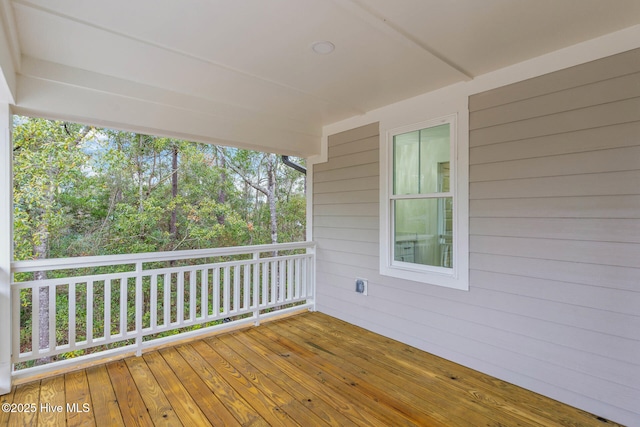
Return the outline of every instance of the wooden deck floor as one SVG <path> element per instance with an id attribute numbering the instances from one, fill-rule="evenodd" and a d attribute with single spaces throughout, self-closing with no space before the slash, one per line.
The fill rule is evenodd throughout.
<path id="1" fill-rule="evenodd" d="M 2 403 L 13 403 L 22 413 L 0 412 L 0 425 L 29 425 L 73 426 L 80 425 L 115 426 L 122 425 L 257 426 L 301 425 L 376 426 L 614 426 L 592 415 L 369 332 L 319 313 L 308 313 L 269 323 L 256 328 L 234 332 L 86 369 L 17 386 L 10 394 L 0 397 Z"/>

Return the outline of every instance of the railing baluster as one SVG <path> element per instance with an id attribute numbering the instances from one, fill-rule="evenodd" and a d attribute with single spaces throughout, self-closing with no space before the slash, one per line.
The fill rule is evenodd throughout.
<path id="1" fill-rule="evenodd" d="M 271 288 L 269 304 L 275 304 L 277 299 L 278 277 L 278 261 L 271 261 Z"/>
<path id="2" fill-rule="evenodd" d="M 223 271 L 223 303 L 222 301 L 223 308 L 222 315 L 229 315 L 230 305 L 230 267 L 225 267 Z"/>
<path id="3" fill-rule="evenodd" d="M 301 293 L 301 285 L 300 281 L 301 275 L 301 260 L 302 259 L 298 258 L 294 260 L 294 298 L 299 298 Z"/>
<path id="4" fill-rule="evenodd" d="M 270 268 L 269 270 L 270 263 L 266 262 L 261 262 L 262 270 L 262 280 L 261 301 L 261 305 L 266 307 L 268 300 L 268 287 L 270 272 Z"/>
<path id="5" fill-rule="evenodd" d="M 285 269 L 286 264 L 284 260 L 277 261 L 279 265 L 277 270 L 279 270 L 278 297 L 277 302 L 283 302 L 285 298 L 285 292 L 286 268 Z"/>
<path id="6" fill-rule="evenodd" d="M 57 300 L 56 302 L 57 287 L 54 285 L 49 285 L 49 321 L 48 325 L 49 331 L 49 339 L 48 352 L 49 354 L 56 349 L 57 345 L 56 334 L 57 327 L 56 323 L 57 311 Z"/>
<path id="7" fill-rule="evenodd" d="M 134 314 L 135 322 L 136 352 L 136 356 L 141 356 L 142 344 L 142 326 L 143 304 L 143 296 L 142 283 L 143 279 L 142 274 L 143 267 L 142 262 L 137 262 L 136 265 L 135 288 L 135 293 Z"/>
<path id="8" fill-rule="evenodd" d="M 68 299 L 69 303 L 68 306 L 69 310 L 68 315 L 68 343 L 70 349 L 74 349 L 76 344 L 76 281 L 70 281 L 68 288 Z"/>
<path id="9" fill-rule="evenodd" d="M 178 284 L 177 291 L 177 324 L 179 325 L 184 322 L 184 297 L 185 299 L 184 290 L 184 271 L 178 271 L 177 274 L 177 286 Z"/>
<path id="10" fill-rule="evenodd" d="M 212 314 L 215 319 L 220 313 L 220 268 L 216 266 L 213 270 L 212 285 Z"/>
<path id="11" fill-rule="evenodd" d="M 196 281 L 197 277 L 196 270 L 189 270 L 190 284 L 190 289 L 189 294 L 190 298 L 189 309 L 189 322 L 195 322 L 196 304 Z"/>
<path id="12" fill-rule="evenodd" d="M 12 292 L 13 307 L 12 305 L 12 322 L 15 329 L 16 325 L 19 329 L 22 325 L 20 323 L 21 308 L 20 289 L 17 289 Z M 20 334 L 14 330 L 12 334 L 12 338 L 13 354 L 16 355 L 20 354 L 20 348 L 21 344 L 20 339 Z M 37 288 L 32 287 L 32 297 Z M 31 346 L 33 349 L 33 342 Z M 34 339 L 38 339 L 37 337 Z"/>
<path id="13" fill-rule="evenodd" d="M 111 339 L 111 278 L 104 280 L 104 337 L 107 342 Z"/>
<path id="14" fill-rule="evenodd" d="M 125 276 L 121 276 L 119 280 L 120 284 L 120 334 L 123 338 L 126 336 L 127 328 L 127 288 L 128 282 Z"/>
<path id="15" fill-rule="evenodd" d="M 86 293 L 86 338 L 87 343 L 93 343 L 93 304 L 94 298 L 93 287 L 94 283 L 93 280 L 89 280 L 86 284 L 87 288 Z"/>
<path id="16" fill-rule="evenodd" d="M 200 269 L 201 287 L 201 318 L 202 320 L 206 319 L 208 312 L 208 273 L 209 269 Z"/>
<path id="17" fill-rule="evenodd" d="M 293 272 L 294 274 L 293 265 L 293 261 L 292 259 L 288 259 L 284 262 L 286 263 L 287 275 L 286 291 L 286 300 L 288 301 L 292 299 L 293 297 L 293 284 L 294 286 L 293 277 Z"/>
<path id="18" fill-rule="evenodd" d="M 171 285 L 172 273 L 168 272 L 163 275 L 163 281 L 164 301 L 163 305 L 164 313 L 164 318 L 163 327 L 168 328 L 171 322 L 170 320 L 171 312 L 170 314 L 171 304 Z"/>
<path id="19" fill-rule="evenodd" d="M 254 253 L 253 258 L 254 262 L 252 266 L 252 284 L 253 282 L 252 290 L 253 288 L 252 308 L 257 310 L 259 306 L 260 286 L 260 263 L 258 262 L 259 258 L 259 253 Z"/>
<path id="20" fill-rule="evenodd" d="M 157 327 L 157 309 L 158 311 L 157 302 L 157 274 L 151 274 L 150 293 L 150 326 L 151 330 L 155 331 Z"/>
<path id="21" fill-rule="evenodd" d="M 246 264 L 242 266 L 243 274 L 243 301 L 242 308 L 247 311 L 249 308 L 250 294 L 250 290 L 249 286 L 251 277 L 251 273 L 250 265 Z"/>
<path id="22" fill-rule="evenodd" d="M 239 274 L 240 269 L 238 265 L 233 265 L 233 286 L 232 308 L 232 312 L 237 312 L 239 307 L 240 301 L 240 272 Z"/>
<path id="23" fill-rule="evenodd" d="M 303 294 L 305 297 L 309 296 L 308 291 L 308 286 L 309 264 L 309 259 L 309 257 L 302 258 L 303 267 L 302 284 L 302 290 Z"/>
<path id="24" fill-rule="evenodd" d="M 40 349 L 40 288 L 31 287 L 32 309 L 32 343 L 31 345 L 33 353 L 35 354 L 39 353 Z M 18 302 L 18 306 L 14 305 L 14 315 L 20 311 L 20 305 Z M 19 294 L 22 291 L 19 290 L 19 291 L 15 293 Z M 14 334 L 18 337 L 19 337 L 19 334 Z M 18 315 L 18 322 L 20 318 Z"/>

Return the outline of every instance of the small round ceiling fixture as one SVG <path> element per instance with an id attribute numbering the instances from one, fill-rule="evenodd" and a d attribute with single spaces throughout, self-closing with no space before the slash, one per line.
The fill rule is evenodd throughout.
<path id="1" fill-rule="evenodd" d="M 334 51 L 335 47 L 336 46 L 332 43 L 328 41 L 319 41 L 312 44 L 312 49 L 315 53 L 323 55 L 328 54 Z"/>

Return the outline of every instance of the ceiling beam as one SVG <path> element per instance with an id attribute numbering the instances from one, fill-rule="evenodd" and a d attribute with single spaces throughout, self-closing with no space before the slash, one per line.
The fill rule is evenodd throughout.
<path id="1" fill-rule="evenodd" d="M 468 81 L 474 78 L 472 74 L 437 51 L 415 37 L 413 35 L 394 23 L 384 16 L 380 14 L 372 8 L 367 6 L 360 0 L 333 0 L 334 3 L 376 28 L 384 32 L 397 40 L 403 41 L 415 47 L 436 58 L 447 65 L 452 69 L 458 72 L 464 80 Z"/>

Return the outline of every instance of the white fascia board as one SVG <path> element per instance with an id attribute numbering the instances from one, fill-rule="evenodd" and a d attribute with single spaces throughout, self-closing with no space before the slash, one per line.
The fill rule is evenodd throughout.
<path id="1" fill-rule="evenodd" d="M 225 105 L 203 99 L 48 62 L 25 57 L 23 63 L 23 71 L 18 77 L 18 89 L 20 96 L 15 111 L 20 114 L 37 115 L 48 118 L 70 120 L 93 125 L 202 142 L 220 144 L 302 157 L 314 155 L 320 152 L 320 125 L 248 110 L 242 107 Z"/>
<path id="2" fill-rule="evenodd" d="M 32 115 L 54 119 L 60 119 L 98 126 L 199 142 L 233 146 L 235 147 L 305 157 L 318 150 L 320 143 L 320 136 L 294 132 L 280 128 L 272 128 L 243 121 L 239 122 L 229 117 L 213 115 L 166 104 L 162 104 L 84 88 L 71 86 L 55 82 L 19 76 L 18 85 L 20 100 L 14 111 L 19 114 Z"/>

